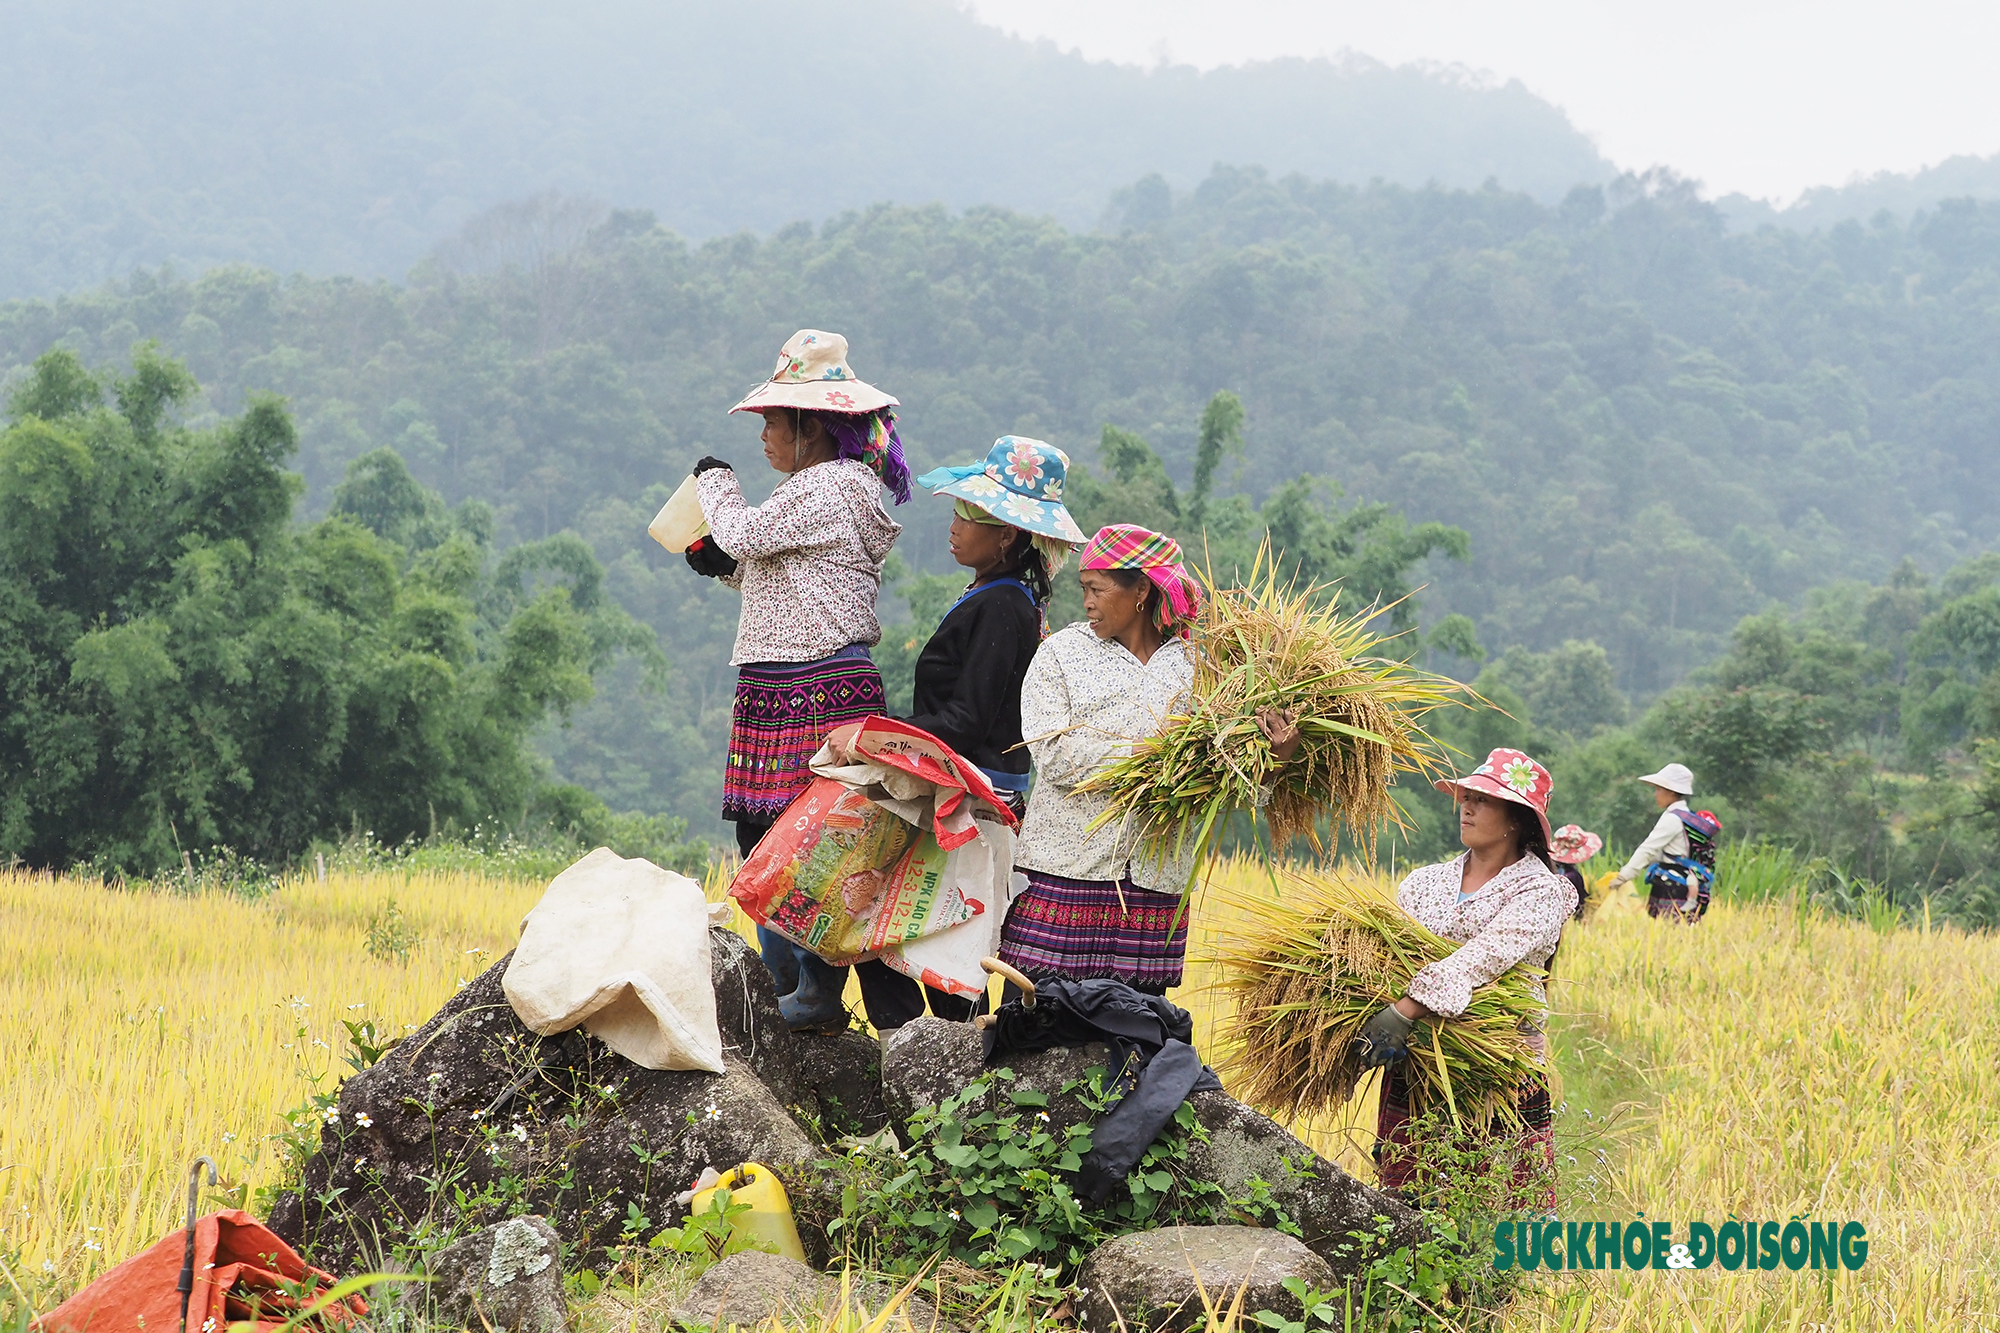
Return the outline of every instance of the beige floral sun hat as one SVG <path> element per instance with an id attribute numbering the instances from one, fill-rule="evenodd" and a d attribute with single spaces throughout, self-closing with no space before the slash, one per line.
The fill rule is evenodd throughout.
<path id="1" fill-rule="evenodd" d="M 770 379 L 754 389 L 731 409 L 731 413 L 760 411 L 779 407 L 848 414 L 865 414 L 900 405 L 898 399 L 857 379 L 847 363 L 848 343 L 842 335 L 805 328 L 795 333 L 783 346 Z"/>

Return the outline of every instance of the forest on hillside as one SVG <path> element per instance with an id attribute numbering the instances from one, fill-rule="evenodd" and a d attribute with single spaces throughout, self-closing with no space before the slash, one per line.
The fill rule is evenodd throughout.
<path id="1" fill-rule="evenodd" d="M 95 364 L 125 364 L 135 344 L 154 339 L 207 386 L 206 411 L 232 414 L 257 390 L 283 395 L 298 419 L 306 514 L 323 514 L 353 460 L 388 447 L 448 503 L 490 504 L 496 550 L 575 530 L 604 564 L 610 594 L 659 633 L 672 683 L 647 694 L 636 664 L 608 669 L 596 700 L 547 741 L 559 771 L 623 809 L 669 812 L 711 829 L 733 603 L 644 539 L 644 521 L 697 455 L 754 458 L 754 428 L 723 413 L 801 324 L 845 332 L 858 373 L 898 394 L 913 462 L 969 461 L 1004 431 L 1046 437 L 1107 477 L 1106 426 L 1144 443 L 1170 486 L 1190 484 L 1201 412 L 1219 389 L 1241 397 L 1241 440 L 1216 461 L 1214 490 L 1326 534 L 1370 506 L 1467 534 L 1461 561 L 1446 543 L 1411 570 L 1425 627 L 1465 615 L 1493 661 L 1581 646 L 1604 662 L 1596 714 L 1568 705 L 1563 726 L 1579 737 L 1617 726 L 1729 650 L 1743 618 L 1804 605 L 1815 587 L 1886 580 L 1904 559 L 1936 576 L 1993 544 L 2000 396 L 1993 290 L 2000 264 L 2000 207 L 1962 200 L 1905 222 L 1733 235 L 1687 183 L 1656 175 L 1577 189 L 1553 207 L 1511 191 L 1354 187 L 1220 167 L 1191 192 L 1150 176 L 1118 192 L 1108 226 L 1088 233 L 998 209 L 873 208 L 812 225 L 691 244 L 649 216 L 546 195 L 483 216 L 402 283 L 291 277 L 235 266 L 193 277 L 153 270 L 87 294 L 0 306 L 0 366 L 11 379 L 52 344 Z M 907 592 L 942 570 L 943 509 L 920 498 L 899 512 Z M 1434 648 L 1435 662 L 1469 676 L 1481 668 L 1471 645 Z"/>
<path id="2" fill-rule="evenodd" d="M 1314 176 L 1473 188 L 1491 177 L 1547 200 L 1614 172 L 1559 109 L 1520 86 L 1456 71 L 1385 65 L 1363 58 L 1272 61 L 1202 73 L 1186 66 L 1144 70 L 1091 61 L 988 29 L 952 0 L 850 0 L 835 21 L 781 21 L 762 8 L 695 0 L 582 0 L 555 8 L 516 0 L 353 1 L 339 6 L 274 6 L 243 0 L 14 0 L 0 61 L 0 298 L 71 291 L 169 260 L 191 269 L 241 261 L 322 275 L 399 276 L 440 237 L 485 208 L 544 187 L 653 210 L 667 226 L 694 238 L 824 219 L 881 201 L 1004 206 L 1092 226 L 1112 185 L 1152 170 L 1189 187 L 1218 160 L 1252 160 Z"/>

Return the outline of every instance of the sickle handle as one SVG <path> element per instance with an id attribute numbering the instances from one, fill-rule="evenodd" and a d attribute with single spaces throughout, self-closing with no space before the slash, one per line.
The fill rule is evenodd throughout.
<path id="1" fill-rule="evenodd" d="M 196 1158 L 190 1167 L 185 1230 L 184 1260 L 177 1287 L 180 1297 L 180 1333 L 186 1333 L 188 1312 L 194 1277 L 195 1231 L 198 1214 L 202 1166 L 207 1166 L 207 1183 L 211 1188 L 218 1184 L 217 1168 L 212 1159 L 204 1155 Z"/>

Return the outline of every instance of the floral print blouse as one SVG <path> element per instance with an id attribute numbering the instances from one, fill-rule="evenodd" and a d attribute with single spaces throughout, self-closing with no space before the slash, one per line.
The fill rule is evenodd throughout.
<path id="1" fill-rule="evenodd" d="M 1089 825 L 1108 805 L 1107 797 L 1077 793 L 1074 786 L 1130 751 L 1134 741 L 1157 733 L 1191 687 L 1194 667 L 1183 642 L 1170 638 L 1143 664 L 1117 640 L 1101 638 L 1083 621 L 1050 635 L 1037 651 L 1023 684 L 1021 702 L 1022 731 L 1035 764 L 1036 776 L 1016 850 L 1016 864 L 1023 869 L 1079 880 L 1117 881 L 1129 874 L 1136 887 L 1179 895 L 1185 888 L 1191 868 L 1191 853 L 1161 862 L 1136 854 L 1131 834 L 1116 822 L 1091 832 Z"/>
<path id="2" fill-rule="evenodd" d="M 696 481 L 702 512 L 720 548 L 739 561 L 737 573 L 722 582 L 740 589 L 744 598 L 730 664 L 818 661 L 852 644 L 875 645 L 882 637 L 876 609 L 884 560 L 902 528 L 882 510 L 880 479 L 861 461 L 837 458 L 788 475 L 762 506 L 748 506 L 734 472 L 726 467 L 707 470 Z"/>
<path id="3" fill-rule="evenodd" d="M 1499 976 L 1518 963 L 1546 967 L 1575 908 L 1577 892 L 1570 883 L 1530 854 L 1504 869 L 1469 897 L 1459 899 L 1468 852 L 1449 861 L 1420 868 L 1406 876 L 1396 892 L 1399 905 L 1415 920 L 1445 938 L 1462 942 L 1460 949 L 1420 970 L 1411 981 L 1407 996 L 1440 1015 L 1457 1016 L 1468 1006 L 1473 989 Z"/>

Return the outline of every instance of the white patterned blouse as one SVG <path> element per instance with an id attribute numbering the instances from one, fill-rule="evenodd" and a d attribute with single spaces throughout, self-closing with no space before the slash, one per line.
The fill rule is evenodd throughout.
<path id="1" fill-rule="evenodd" d="M 1494 979 L 1521 962 L 1540 969 L 1546 967 L 1576 906 L 1576 893 L 1569 881 L 1532 856 L 1523 856 L 1465 899 L 1459 899 L 1468 852 L 1449 861 L 1419 868 L 1404 878 L 1397 891 L 1398 904 L 1414 919 L 1437 934 L 1462 944 L 1452 954 L 1417 971 L 1408 989 L 1408 997 L 1438 1014 L 1457 1017 L 1468 1006 L 1473 989 Z"/>
<path id="2" fill-rule="evenodd" d="M 816 661 L 852 644 L 875 645 L 881 634 L 876 608 L 884 560 L 902 528 L 881 507 L 882 483 L 861 461 L 837 458 L 788 475 L 761 506 L 749 507 L 733 470 L 714 467 L 697 478 L 697 490 L 703 515 L 721 548 L 740 562 L 737 573 L 722 582 L 740 589 L 744 598 L 730 664 Z"/>
<path id="3" fill-rule="evenodd" d="M 1119 757 L 1129 754 L 1134 741 L 1156 734 L 1192 685 L 1193 665 L 1185 643 L 1170 638 L 1143 664 L 1117 640 L 1100 638 L 1085 622 L 1076 622 L 1048 637 L 1032 659 L 1022 690 L 1022 729 L 1037 770 L 1016 852 L 1016 864 L 1025 869 L 1078 880 L 1115 881 L 1129 873 L 1136 887 L 1179 895 L 1192 869 L 1189 854 L 1161 862 L 1135 853 L 1134 838 L 1118 823 L 1091 831 L 1089 825 L 1108 807 L 1106 797 L 1077 793 L 1074 787 Z"/>

